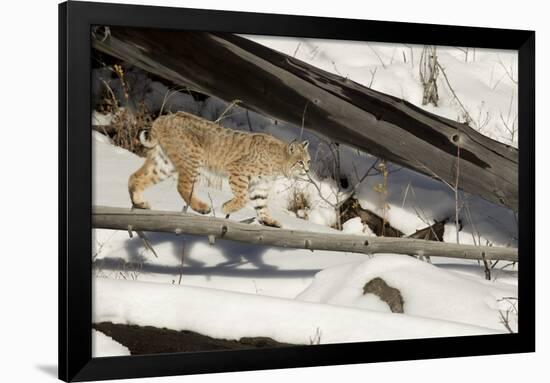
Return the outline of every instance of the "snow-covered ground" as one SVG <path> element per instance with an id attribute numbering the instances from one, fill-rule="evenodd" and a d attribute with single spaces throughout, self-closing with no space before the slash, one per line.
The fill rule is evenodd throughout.
<path id="1" fill-rule="evenodd" d="M 95 357 L 110 356 L 126 356 L 131 354 L 128 348 L 115 341 L 111 338 L 100 332 L 96 330 L 92 330 L 92 353 Z"/>
<path id="2" fill-rule="evenodd" d="M 137 237 L 129 238 L 127 231 L 93 230 L 94 252 L 92 256 L 94 270 L 93 321 L 149 325 L 179 330 L 190 330 L 216 338 L 237 339 L 246 336 L 267 336 L 281 342 L 305 344 L 484 334 L 506 332 L 501 315 L 509 315 L 508 326 L 517 330 L 517 266 L 498 264 L 492 271 L 492 281 L 486 281 L 483 267 L 474 261 L 433 258 L 431 264 L 406 256 L 361 254 L 276 248 L 219 240 L 211 246 L 206 238 L 155 233 L 146 234 L 159 257 L 152 255 Z M 421 106 L 422 92 L 418 77 L 418 60 L 422 48 L 398 45 L 258 37 L 252 39 L 317 66 Z M 514 119 L 517 112 L 515 75 L 518 57 L 509 52 L 484 50 L 469 51 L 468 62 L 462 49 L 438 48 L 439 58 L 457 95 L 473 117 L 480 116 L 479 129 L 485 134 L 508 144 L 517 144 L 503 125 L 500 117 Z M 455 196 L 448 187 L 428 177 L 388 164 L 387 195 L 377 186 L 384 182 L 382 175 L 370 175 L 357 188 L 355 194 L 362 207 L 386 215 L 389 223 L 407 234 L 455 214 Z M 310 183 L 280 179 L 275 184 L 268 203 L 272 214 L 284 227 L 319 232 L 334 232 L 335 214 L 331 205 L 343 194 L 334 180 L 334 158 L 324 138 L 304 131 L 305 138 L 309 139 L 315 177 L 322 194 Z M 93 205 L 131 207 L 126 186 L 128 178 L 144 160 L 113 144 L 102 134 L 93 131 Z M 461 195 L 463 229 L 459 233 L 460 243 L 516 247 L 517 227 L 514 213 L 470 195 Z M 144 88 L 147 107 L 153 112 L 159 111 L 164 100 L 164 110 L 186 110 L 211 120 L 218 119 L 228 104 L 213 97 L 197 102 L 189 94 L 177 92 L 165 98 L 168 87 L 136 70 L 134 74 Z M 224 126 L 249 131 L 265 132 L 288 141 L 300 136 L 300 128 L 241 108 L 237 106 L 221 121 Z M 349 147 L 340 146 L 338 173 L 354 185 L 376 159 Z M 179 211 L 184 207 L 173 178 L 146 190 L 145 195 L 154 209 Z M 404 302 L 404 314 L 391 313 L 388 305 L 372 294 L 363 295 L 363 286 L 377 276 L 401 292 Z M 212 215 L 221 216 L 221 205 L 232 196 L 227 181 L 204 176 L 196 189 L 202 199 L 214 203 Z M 456 120 L 463 111 L 443 82 L 440 88 L 440 106 L 426 109 Z M 305 221 L 286 208 L 296 191 L 303 193 L 310 204 Z M 371 236 L 372 232 L 356 218 L 342 224 L 344 232 Z M 254 208 L 249 205 L 229 218 L 236 220 L 254 217 Z M 118 352 L 99 340 L 93 350 L 96 356 Z M 445 224 L 445 241 L 456 242 L 455 224 Z M 115 93 L 121 90 L 112 84 Z"/>

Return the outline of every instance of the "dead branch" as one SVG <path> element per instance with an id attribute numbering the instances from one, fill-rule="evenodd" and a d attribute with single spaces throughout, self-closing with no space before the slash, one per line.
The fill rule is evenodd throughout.
<path id="1" fill-rule="evenodd" d="M 92 226 L 96 228 L 118 230 L 126 230 L 129 224 L 136 231 L 152 231 L 203 236 L 213 236 L 217 239 L 231 240 L 261 245 L 316 250 L 363 253 L 367 254 L 384 253 L 416 255 L 468 259 L 480 259 L 518 261 L 517 249 L 512 248 L 464 245 L 405 238 L 395 238 L 373 237 L 335 233 L 319 233 L 295 230 L 280 229 L 257 225 L 252 225 L 224 219 L 174 212 L 95 206 L 92 213 Z"/>

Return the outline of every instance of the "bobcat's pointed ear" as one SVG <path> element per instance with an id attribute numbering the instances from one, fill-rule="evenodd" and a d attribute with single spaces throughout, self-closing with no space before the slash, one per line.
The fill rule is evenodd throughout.
<path id="1" fill-rule="evenodd" d="M 293 140 L 288 146 L 288 151 L 291 155 L 292 154 L 296 151 L 296 147 L 297 143 L 296 140 Z"/>
<path id="2" fill-rule="evenodd" d="M 307 149 L 309 145 L 309 141 L 307 140 L 306 140 L 302 142 L 302 145 L 304 149 Z"/>

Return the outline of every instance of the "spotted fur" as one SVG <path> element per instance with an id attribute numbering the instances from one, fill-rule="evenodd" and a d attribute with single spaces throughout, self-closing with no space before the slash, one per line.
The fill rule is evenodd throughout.
<path id="1" fill-rule="evenodd" d="M 223 204 L 222 211 L 227 215 L 242 209 L 249 200 L 255 209 L 260 222 L 269 226 L 281 227 L 279 223 L 270 216 L 267 206 L 267 201 L 273 180 L 278 176 L 295 177 L 309 171 L 310 160 L 307 141 L 287 143 L 267 134 L 242 132 L 226 128 L 188 113 L 180 112 L 157 118 L 147 136 L 143 131 L 140 136 L 143 145 L 150 148 L 144 164 L 129 178 L 129 193 L 134 207 L 148 209 L 150 204 L 141 197 L 144 190 L 174 174 L 178 175 L 178 191 L 185 202 L 194 210 L 203 214 L 209 213 L 212 207 L 198 198 L 193 190 L 200 168 L 227 175 L 234 197 Z"/>

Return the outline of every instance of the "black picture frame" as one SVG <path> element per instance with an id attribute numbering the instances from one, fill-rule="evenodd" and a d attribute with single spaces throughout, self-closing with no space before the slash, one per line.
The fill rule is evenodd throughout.
<path id="1" fill-rule="evenodd" d="M 80 2 L 71 1 L 59 4 L 59 378 L 66 381 L 79 381 L 282 368 L 499 354 L 534 352 L 535 348 L 535 197 L 535 31 L 530 31 L 344 19 L 176 8 Z M 92 300 L 91 227 L 91 142 L 90 138 L 91 94 L 90 64 L 91 46 L 90 32 L 93 25 L 113 25 L 252 34 L 358 40 L 508 49 L 518 50 L 519 56 L 519 222 L 519 299 L 521 306 L 518 333 L 512 334 L 355 343 L 254 350 L 164 354 L 140 356 L 92 358 L 91 349 Z"/>

